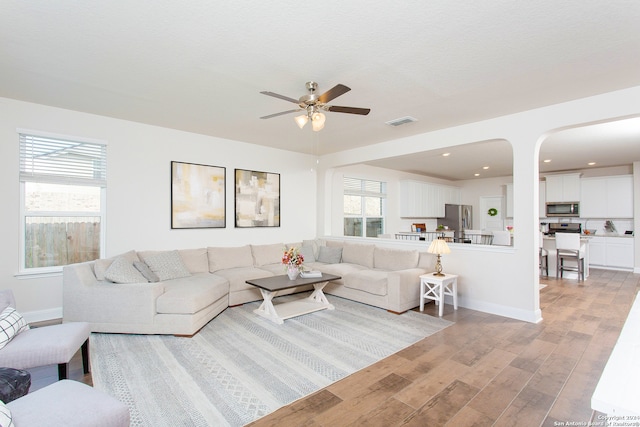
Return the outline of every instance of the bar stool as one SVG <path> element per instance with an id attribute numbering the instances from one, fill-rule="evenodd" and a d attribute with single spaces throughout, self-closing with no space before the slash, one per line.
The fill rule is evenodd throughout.
<path id="1" fill-rule="evenodd" d="M 540 275 L 544 272 L 544 276 L 549 276 L 548 269 L 548 257 L 549 253 L 548 250 L 543 247 L 543 235 L 544 234 L 540 233 L 539 240 L 539 263 Z"/>
<path id="2" fill-rule="evenodd" d="M 584 281 L 584 269 L 585 245 L 581 244 L 580 239 L 580 234 L 576 233 L 557 233 L 556 231 L 555 238 L 557 256 L 556 271 L 556 278 L 561 277 L 564 271 L 576 271 L 578 274 L 578 280 Z M 575 261 L 576 266 L 568 266 L 564 264 L 564 260 Z"/>

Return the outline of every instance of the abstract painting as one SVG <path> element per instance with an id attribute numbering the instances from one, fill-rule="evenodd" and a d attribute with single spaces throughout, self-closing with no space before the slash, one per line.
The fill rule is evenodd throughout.
<path id="1" fill-rule="evenodd" d="M 247 170 L 235 169 L 235 227 L 241 228 L 248 227 L 280 227 L 280 174 Z"/>
<path id="2" fill-rule="evenodd" d="M 226 193 L 225 189 L 226 177 L 226 169 L 221 167 L 171 161 L 171 229 L 208 228 L 226 228 Z"/>

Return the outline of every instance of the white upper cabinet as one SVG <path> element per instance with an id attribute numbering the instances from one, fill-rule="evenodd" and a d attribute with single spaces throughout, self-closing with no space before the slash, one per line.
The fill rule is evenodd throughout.
<path id="1" fill-rule="evenodd" d="M 591 178 L 583 178 L 581 184 L 580 208 L 581 212 L 580 216 L 584 218 L 633 218 L 633 177 L 629 175 Z"/>
<path id="2" fill-rule="evenodd" d="M 400 182 L 400 216 L 406 218 L 442 218 L 445 214 L 445 204 L 460 204 L 460 189 L 457 187 L 448 186 L 417 181 L 405 180 Z"/>
<path id="3" fill-rule="evenodd" d="M 580 186 L 581 182 L 579 173 L 573 174 L 551 175 L 546 176 L 546 202 L 577 202 L 580 200 L 581 194 Z"/>

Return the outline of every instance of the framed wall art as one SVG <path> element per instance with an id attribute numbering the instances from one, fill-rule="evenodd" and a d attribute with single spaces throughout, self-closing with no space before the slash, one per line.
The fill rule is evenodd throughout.
<path id="1" fill-rule="evenodd" d="M 241 228 L 250 227 L 280 227 L 280 174 L 239 169 L 235 169 L 235 227 Z"/>
<path id="2" fill-rule="evenodd" d="M 226 168 L 221 167 L 171 161 L 171 229 L 208 228 L 226 228 Z"/>

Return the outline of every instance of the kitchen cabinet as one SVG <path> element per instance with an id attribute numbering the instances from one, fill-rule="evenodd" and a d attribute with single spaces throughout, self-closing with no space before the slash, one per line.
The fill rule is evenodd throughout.
<path id="1" fill-rule="evenodd" d="M 445 204 L 460 204 L 460 189 L 456 187 L 409 180 L 400 181 L 400 216 L 404 218 L 442 218 L 445 214 Z"/>
<path id="2" fill-rule="evenodd" d="M 604 236 L 594 236 L 589 239 L 589 264 L 594 267 L 603 267 L 631 269 L 634 267 L 634 243 L 633 238 L 626 237 Z"/>
<path id="3" fill-rule="evenodd" d="M 627 268 L 634 268 L 634 243 L 632 238 L 618 237 L 605 237 L 606 241 L 606 264 L 608 267 Z"/>
<path id="4" fill-rule="evenodd" d="M 546 202 L 576 202 L 580 200 L 581 193 L 580 190 L 580 176 L 579 172 L 574 174 L 548 175 L 546 177 Z"/>
<path id="5" fill-rule="evenodd" d="M 589 245 L 590 257 L 589 261 L 591 266 L 606 266 L 606 246 L 604 237 L 594 237 L 589 238 Z"/>
<path id="6" fill-rule="evenodd" d="M 629 175 L 607 177 L 585 178 L 581 179 L 581 190 L 580 203 L 581 217 L 586 218 L 633 218 L 633 177 Z"/>

